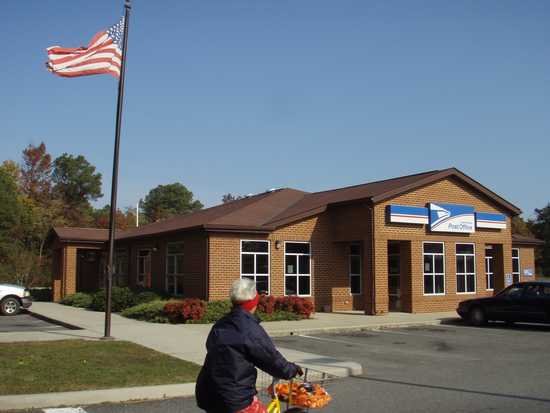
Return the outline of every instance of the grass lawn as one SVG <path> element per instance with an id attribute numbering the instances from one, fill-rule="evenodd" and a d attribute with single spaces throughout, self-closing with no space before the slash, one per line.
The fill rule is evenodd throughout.
<path id="1" fill-rule="evenodd" d="M 201 367 L 196 364 L 178 359 L 132 343 L 121 341 L 101 341 L 63 340 L 59 341 L 2 344 L 0 352 L 0 371 L 4 379 L 0 381 L 0 395 L 41 393 L 140 386 L 194 382 Z"/>

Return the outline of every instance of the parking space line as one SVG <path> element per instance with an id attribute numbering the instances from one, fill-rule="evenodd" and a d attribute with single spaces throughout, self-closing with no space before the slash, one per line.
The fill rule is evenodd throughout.
<path id="1" fill-rule="evenodd" d="M 301 335 L 297 334 L 299 335 L 294 335 L 296 336 L 304 338 L 316 340 L 320 341 L 331 342 L 340 344 L 353 345 L 358 345 L 358 343 L 348 342 L 349 341 L 331 339 L 319 337 L 312 336 L 306 335 Z"/>

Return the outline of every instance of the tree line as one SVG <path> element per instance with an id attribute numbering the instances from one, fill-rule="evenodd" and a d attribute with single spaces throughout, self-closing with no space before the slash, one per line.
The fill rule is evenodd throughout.
<path id="1" fill-rule="evenodd" d="M 63 226 L 101 228 L 108 228 L 109 222 L 110 205 L 95 209 L 92 203 L 103 197 L 102 189 L 102 176 L 84 156 L 64 153 L 54 159 L 47 151 L 46 146 L 43 142 L 36 146 L 30 145 L 23 150 L 20 162 L 6 159 L 0 166 L 0 246 L 0 282 L 12 282 L 28 286 L 41 285 L 49 285 L 51 278 L 51 253 L 48 249 L 47 238 L 52 227 Z M 166 185 L 160 185 L 150 190 L 140 205 L 140 225 L 158 221 L 179 214 L 187 213 L 203 208 L 202 202 L 194 199 L 193 193 L 182 184 L 177 182 Z M 116 223 L 118 229 L 126 230 L 136 226 L 136 209 L 128 207 L 117 210 Z"/>

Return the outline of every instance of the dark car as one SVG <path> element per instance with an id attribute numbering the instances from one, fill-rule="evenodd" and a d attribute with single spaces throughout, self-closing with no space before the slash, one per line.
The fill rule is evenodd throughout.
<path id="1" fill-rule="evenodd" d="M 503 290 L 495 296 L 491 297 L 472 299 L 461 302 L 457 309 L 458 314 L 465 320 L 474 325 L 479 326 L 484 324 L 488 321 L 504 321 L 508 323 L 519 322 L 544 323 L 550 323 L 550 282 L 538 281 L 533 282 L 523 282 L 514 284 Z"/>

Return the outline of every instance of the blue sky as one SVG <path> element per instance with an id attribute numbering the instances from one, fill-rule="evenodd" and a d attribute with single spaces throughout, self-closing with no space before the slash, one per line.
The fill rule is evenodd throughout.
<path id="1" fill-rule="evenodd" d="M 126 99 L 121 150 L 119 206 L 131 206 L 156 185 L 181 181 L 207 206 L 218 203 L 225 192 L 248 194 L 285 186 L 311 191 L 322 190 L 454 165 L 523 209 L 526 216 L 550 201 L 549 185 L 550 121 L 550 3 L 543 1 L 375 1 L 329 0 L 215 1 L 195 0 L 158 2 L 135 0 L 131 19 L 127 69 Z M 4 59 L 0 81 L 0 108 L 1 118 L 0 159 L 19 159 L 24 146 L 44 141 L 54 157 L 64 152 L 84 155 L 103 175 L 105 196 L 97 205 L 109 202 L 117 81 L 108 75 L 69 79 L 54 77 L 45 70 L 46 46 L 74 47 L 86 44 L 96 32 L 116 23 L 122 12 L 122 1 L 9 0 L 3 4 L 1 21 Z"/>

